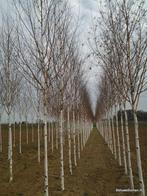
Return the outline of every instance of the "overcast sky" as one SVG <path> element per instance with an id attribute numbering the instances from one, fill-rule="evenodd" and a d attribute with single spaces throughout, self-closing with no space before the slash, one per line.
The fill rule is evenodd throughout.
<path id="1" fill-rule="evenodd" d="M 84 38 L 87 38 L 88 36 L 87 32 L 88 34 L 89 29 L 92 25 L 93 21 L 93 17 L 97 15 L 98 13 L 98 1 L 100 0 L 70 0 L 75 9 L 74 9 L 76 13 L 80 15 L 79 19 L 80 17 L 81 38 L 79 38 L 85 42 L 87 42 L 88 41 Z M 95 88 L 96 86 L 97 80 L 99 80 L 99 74 L 100 70 L 95 70 L 99 68 L 97 68 L 93 65 L 88 65 L 94 68 L 93 69 L 89 71 L 89 87 L 92 100 L 93 104 L 93 109 L 95 106 L 96 96 L 96 92 L 99 90 Z M 146 92 L 141 95 L 141 96 L 139 104 L 139 109 L 142 110 L 147 111 L 147 92 Z M 146 1 L 146 7 L 147 5 L 147 0 Z"/>
<path id="2" fill-rule="evenodd" d="M 73 14 L 74 14 L 79 17 L 79 39 L 82 45 L 84 43 L 83 49 L 83 53 L 87 52 L 88 50 L 87 41 L 89 29 L 92 25 L 93 21 L 93 17 L 97 15 L 98 1 L 99 0 L 69 0 L 69 1 L 71 5 Z M 93 110 L 95 108 L 96 100 L 96 96 L 98 89 L 96 89 L 96 84 L 99 79 L 99 74 L 100 70 L 90 62 L 89 62 L 87 74 L 88 82 L 88 86 L 91 97 Z M 144 93 L 141 97 L 139 105 L 139 109 L 147 111 L 147 93 Z M 9 10 L 7 4 L 7 2 L 11 4 L 12 0 L 0 0 L 0 7 L 2 10 L 5 9 Z"/>

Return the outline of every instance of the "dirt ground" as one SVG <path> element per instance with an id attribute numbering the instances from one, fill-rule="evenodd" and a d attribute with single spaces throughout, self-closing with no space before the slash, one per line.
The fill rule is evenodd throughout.
<path id="1" fill-rule="evenodd" d="M 51 151 L 51 145 L 48 146 L 49 151 L 48 155 L 49 165 L 49 196 L 56 196 L 60 195 L 67 196 L 124 196 L 138 195 L 137 193 L 133 194 L 121 193 L 116 193 L 116 188 L 129 188 L 128 177 L 124 175 L 124 171 L 123 167 L 119 167 L 113 156 L 96 129 L 94 129 L 84 149 L 81 153 L 81 158 L 78 162 L 78 166 L 75 168 L 73 168 L 73 173 L 72 177 L 69 173 L 68 164 L 68 149 L 65 142 L 64 150 L 65 172 L 65 191 L 61 193 L 60 186 L 60 167 L 59 158 L 60 156 L 59 151 L 54 149 L 53 154 Z M 3 152 L 0 156 L 0 196 L 39 196 L 43 195 L 43 137 L 42 135 L 41 150 L 41 162 L 39 165 L 37 162 L 37 133 L 35 130 L 35 141 L 33 144 L 31 141 L 31 131 L 29 131 L 29 145 L 26 144 L 26 137 L 25 128 L 22 132 L 23 138 L 22 152 L 21 156 L 18 152 L 18 131 L 16 131 L 16 145 L 13 149 L 13 163 L 14 179 L 12 183 L 9 183 L 9 177 L 7 155 L 7 131 L 3 128 Z M 141 124 L 140 129 L 142 155 L 144 176 L 146 186 L 147 188 L 147 124 Z M 137 182 L 137 174 L 135 164 L 135 150 L 132 157 L 133 162 L 134 174 L 134 178 Z M 133 149 L 134 143 L 133 127 L 131 126 L 130 137 L 131 135 L 131 149 Z M 72 158 L 73 160 L 73 153 Z"/>

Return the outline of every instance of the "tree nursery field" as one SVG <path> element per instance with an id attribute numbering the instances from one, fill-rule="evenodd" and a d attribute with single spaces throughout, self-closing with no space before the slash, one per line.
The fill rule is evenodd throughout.
<path id="1" fill-rule="evenodd" d="M 0 196 L 111 196 L 147 196 L 147 191 L 147 73 L 147 1 L 142 0 L 14 0 L 0 0 Z"/>
<path id="2" fill-rule="evenodd" d="M 48 158 L 49 164 L 48 168 L 49 176 L 49 195 L 56 196 L 60 195 L 67 196 L 111 196 L 115 195 L 121 196 L 125 195 L 129 196 L 132 195 L 136 196 L 140 194 L 134 193 L 117 193 L 115 188 L 129 188 L 129 183 L 128 176 L 125 176 L 123 167 L 120 167 L 114 158 L 114 157 L 101 136 L 97 130 L 98 129 L 93 129 L 84 149 L 81 153 L 81 158 L 82 159 L 78 160 L 77 167 L 73 167 L 73 173 L 74 174 L 70 175 L 68 167 L 68 150 L 66 147 L 64 148 L 65 178 L 65 189 L 62 193 L 60 186 L 60 164 L 59 160 L 60 156 L 59 149 L 58 151 L 54 145 L 53 153 L 52 150 L 51 141 L 49 141 L 48 152 Z M 41 161 L 42 162 L 38 163 L 37 158 L 37 137 L 36 124 L 34 127 L 34 138 L 32 142 L 32 130 L 30 125 L 29 128 L 29 141 L 26 145 L 26 133 L 24 125 L 22 128 L 22 154 L 19 154 L 19 138 L 18 125 L 16 128 L 15 143 L 15 147 L 13 147 L 13 161 L 14 178 L 13 182 L 9 183 L 9 175 L 7 154 L 8 136 L 7 126 L 2 126 L 3 144 L 3 151 L 0 155 L 0 196 L 39 196 L 43 195 L 43 135 L 41 135 Z M 142 152 L 141 150 L 143 168 L 143 172 L 145 184 L 147 188 L 147 142 L 147 134 L 146 130 L 147 126 L 147 123 L 140 123 L 140 131 L 141 139 L 140 137 L 141 146 Z M 137 189 L 137 180 L 135 180 L 137 178 L 135 156 L 134 150 L 132 154 L 133 171 L 135 186 Z M 131 124 L 130 134 L 131 138 L 135 138 L 132 130 L 133 126 Z M 131 139 L 130 143 L 132 147 L 132 151 L 134 148 L 134 141 Z M 67 145 L 67 140 L 65 140 L 65 145 Z M 72 160 L 73 158 L 73 152 L 72 154 Z M 54 138 L 54 143 L 56 142 Z"/>

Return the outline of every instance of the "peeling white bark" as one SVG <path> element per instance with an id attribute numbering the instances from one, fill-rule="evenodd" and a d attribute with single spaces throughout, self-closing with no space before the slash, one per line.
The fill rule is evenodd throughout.
<path id="1" fill-rule="evenodd" d="M 142 196 L 145 196 L 145 189 L 143 176 L 142 167 L 141 156 L 140 147 L 139 134 L 138 121 L 135 109 L 134 110 L 134 105 L 133 108 L 133 114 L 134 120 L 135 136 L 135 143 L 136 147 L 137 163 L 138 170 L 139 180 L 139 184 L 142 191 Z"/>
<path id="2" fill-rule="evenodd" d="M 68 135 L 68 148 L 69 162 L 69 169 L 71 176 L 72 174 L 72 165 L 71 152 L 71 136 L 70 123 L 70 119 L 69 108 L 68 106 L 67 113 L 67 121 Z"/>
<path id="3" fill-rule="evenodd" d="M 128 162 L 129 175 L 130 181 L 131 190 L 132 189 L 134 189 L 134 183 L 133 179 L 132 166 L 131 158 L 130 143 L 129 131 L 128 124 L 128 119 L 126 110 L 125 105 L 124 103 L 124 107 L 125 121 L 125 127 L 126 133 L 127 147 Z"/>
<path id="4" fill-rule="evenodd" d="M 0 116 L 0 151 L 1 153 L 3 149 L 2 146 L 2 135 L 1 122 L 1 114 Z"/>
<path id="5" fill-rule="evenodd" d="M 61 182 L 61 186 L 62 192 L 65 188 L 64 187 L 64 166 L 63 151 L 63 111 L 61 108 L 60 115 L 60 165 L 61 163 L 60 170 L 61 168 L 60 172 Z"/>
<path id="6" fill-rule="evenodd" d="M 76 151 L 76 129 L 75 125 L 76 127 L 75 122 L 75 113 L 73 109 L 73 146 L 74 160 L 74 165 L 77 166 L 77 162 Z"/>
<path id="7" fill-rule="evenodd" d="M 121 124 L 121 128 L 122 140 L 123 154 L 123 159 L 124 163 L 125 173 L 127 176 L 128 172 L 127 163 L 126 156 L 126 152 L 125 137 L 124 130 L 123 119 L 122 112 L 122 108 L 121 103 L 119 107 L 120 107 L 120 112 Z"/>
<path id="8" fill-rule="evenodd" d="M 116 124 L 116 132 L 117 142 L 118 156 L 118 160 L 120 167 L 122 164 L 121 155 L 120 142 L 120 136 L 118 126 L 118 120 L 117 109 L 115 105 L 115 110 Z"/>

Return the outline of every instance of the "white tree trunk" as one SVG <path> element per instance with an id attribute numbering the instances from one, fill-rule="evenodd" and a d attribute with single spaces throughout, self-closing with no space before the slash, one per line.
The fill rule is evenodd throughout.
<path id="1" fill-rule="evenodd" d="M 123 153 L 124 166 L 125 170 L 125 172 L 126 176 L 128 173 L 127 163 L 126 156 L 126 149 L 125 142 L 125 138 L 124 134 L 125 136 L 124 132 L 124 128 L 123 121 L 122 108 L 120 103 L 120 111 L 121 125 L 122 141 Z"/>
<path id="2" fill-rule="evenodd" d="M 33 121 L 31 125 L 32 127 L 32 143 L 34 143 L 34 130 Z"/>
<path id="3" fill-rule="evenodd" d="M 113 144 L 112 131 L 111 124 L 111 120 L 108 116 L 108 125 L 109 139 L 109 143 L 110 149 L 113 155 L 114 151 L 113 148 Z"/>
<path id="4" fill-rule="evenodd" d="M 126 133 L 127 147 L 128 162 L 129 175 L 130 181 L 131 190 L 132 189 L 134 189 L 133 175 L 132 170 L 131 156 L 130 147 L 129 130 L 128 127 L 128 119 L 125 105 L 124 103 L 124 107 L 125 121 L 125 127 Z"/>
<path id="5" fill-rule="evenodd" d="M 83 136 L 84 128 L 83 124 L 84 126 L 82 119 L 81 120 L 81 127 L 82 125 L 81 129 L 81 133 L 80 131 L 81 135 L 81 149 L 83 152 L 83 144 L 84 146 L 83 141 Z"/>
<path id="6" fill-rule="evenodd" d="M 44 119 L 45 117 L 44 124 L 44 196 L 48 196 L 48 147 L 47 132 L 47 118 L 46 105 L 44 109 L 45 110 Z"/>
<path id="7" fill-rule="evenodd" d="M 10 114 L 8 114 L 8 119 L 9 133 L 9 139 L 8 146 L 9 144 L 8 149 L 9 156 L 8 154 L 9 162 L 9 181 L 10 183 L 13 179 L 13 167 L 12 163 L 13 163 L 12 157 L 13 153 L 12 148 L 12 129 L 10 119 Z"/>
<path id="8" fill-rule="evenodd" d="M 0 152 L 2 152 L 2 135 L 1 122 L 1 114 L 0 116 Z"/>
<path id="9" fill-rule="evenodd" d="M 60 159 L 61 169 L 60 167 L 61 171 L 60 170 L 61 174 L 60 172 L 61 181 L 61 190 L 64 190 L 64 166 L 63 151 L 63 111 L 61 108 L 60 115 Z"/>
<path id="10" fill-rule="evenodd" d="M 101 126 L 102 136 L 104 139 L 104 131 L 103 120 L 100 121 Z"/>
<path id="11" fill-rule="evenodd" d="M 106 143 L 108 144 L 109 150 L 110 148 L 110 139 L 109 126 L 109 122 L 107 118 L 106 123 L 106 134 L 107 132 Z"/>
<path id="12" fill-rule="evenodd" d="M 38 140 L 38 163 L 40 163 L 40 125 L 38 120 L 37 126 L 37 130 L 38 136 L 37 134 L 38 138 L 37 136 Z"/>
<path id="13" fill-rule="evenodd" d="M 53 121 L 51 124 L 51 147 L 53 153 L 54 147 L 54 132 Z"/>
<path id="14" fill-rule="evenodd" d="M 76 151 L 76 129 L 75 125 L 76 127 L 75 122 L 75 113 L 73 109 L 73 146 L 74 160 L 74 165 L 77 166 L 77 162 Z"/>
<path id="15" fill-rule="evenodd" d="M 107 143 L 110 150 L 111 150 L 111 142 L 110 129 L 110 125 L 108 115 L 107 116 L 106 124 L 107 128 Z"/>
<path id="16" fill-rule="evenodd" d="M 86 143 L 85 134 L 86 130 L 85 129 L 85 117 L 83 117 L 83 148 L 84 148 Z"/>
<path id="17" fill-rule="evenodd" d="M 19 152 L 21 155 L 22 151 L 22 124 L 20 120 L 19 127 Z"/>
<path id="18" fill-rule="evenodd" d="M 14 117 L 14 121 L 13 134 L 13 147 L 15 147 L 16 134 L 15 119 Z"/>
<path id="19" fill-rule="evenodd" d="M 105 138 L 107 139 L 105 140 L 109 148 L 109 138 L 108 125 L 108 121 L 106 117 L 105 124 L 105 131 L 106 135 L 105 133 L 106 137 Z"/>
<path id="20" fill-rule="evenodd" d="M 58 149 L 58 127 L 57 123 L 59 122 L 55 123 L 55 127 L 56 135 L 56 149 Z"/>
<path id="21" fill-rule="evenodd" d="M 141 158 L 140 145 L 139 136 L 138 121 L 136 111 L 134 108 L 134 106 L 132 107 L 133 111 L 134 122 L 135 132 L 135 143 L 136 147 L 137 163 L 138 170 L 139 180 L 140 187 L 142 190 L 142 196 L 145 196 L 145 189 L 143 176 L 142 167 Z"/>
<path id="22" fill-rule="evenodd" d="M 50 140 L 51 130 L 51 123 L 49 121 L 47 128 L 48 126 L 48 142 L 50 142 L 51 138 Z"/>
<path id="23" fill-rule="evenodd" d="M 106 143 L 106 120 L 104 120 L 103 123 L 103 130 L 104 140 Z"/>
<path id="24" fill-rule="evenodd" d="M 120 138 L 118 126 L 118 121 L 117 108 L 116 107 L 118 106 L 115 106 L 115 110 L 116 124 L 116 132 L 117 142 L 118 156 L 118 160 L 120 167 L 122 165 L 121 156 L 120 143 Z"/>
<path id="25" fill-rule="evenodd" d="M 67 119 L 68 133 L 68 145 L 69 149 L 68 147 L 69 161 L 69 169 L 71 176 L 72 174 L 72 165 L 71 152 L 71 136 L 70 123 L 70 119 L 69 108 L 68 106 L 67 113 Z"/>
<path id="26" fill-rule="evenodd" d="M 28 136 L 28 123 L 26 119 L 26 143 L 28 144 L 29 143 Z"/>
<path id="27" fill-rule="evenodd" d="M 77 131 L 78 137 L 78 157 L 80 160 L 80 134 L 79 136 L 80 130 L 80 118 L 78 114 L 78 133 Z"/>
<path id="28" fill-rule="evenodd" d="M 113 143 L 114 155 L 115 159 L 117 159 L 116 146 L 116 138 L 115 133 L 114 124 L 113 115 L 111 111 L 111 117 L 112 125 L 112 129 Z"/>

